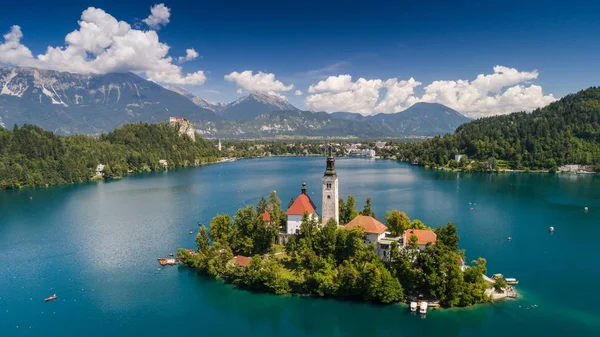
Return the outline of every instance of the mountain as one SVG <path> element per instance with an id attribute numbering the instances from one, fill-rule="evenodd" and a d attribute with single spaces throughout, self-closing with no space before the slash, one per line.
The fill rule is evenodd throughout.
<path id="1" fill-rule="evenodd" d="M 298 109 L 280 97 L 266 93 L 254 92 L 226 105 L 223 109 L 221 113 L 224 118 L 230 120 L 246 121 L 251 120 L 261 114 L 274 111 L 300 111 Z"/>
<path id="2" fill-rule="evenodd" d="M 471 120 L 458 112 L 444 105 L 435 103 L 422 103 L 415 104 L 409 108 L 401 112 L 389 114 L 379 114 L 372 116 L 366 117 L 366 120 L 375 121 L 383 126 L 391 128 L 395 134 L 399 134 L 417 136 L 430 136 L 441 135 L 455 131 L 460 125 Z"/>
<path id="3" fill-rule="evenodd" d="M 348 137 L 367 138 L 388 137 L 392 138 L 441 135 L 453 132 L 457 126 L 468 119 L 451 109 L 439 104 L 420 103 L 419 105 L 410 108 L 403 112 L 391 114 L 381 114 L 367 117 L 354 113 L 341 112 L 331 113 L 294 110 L 276 111 L 260 114 L 251 120 L 241 121 L 225 120 L 205 123 L 195 129 L 201 134 L 208 137 L 231 138 L 270 138 L 283 136 L 294 137 Z"/>
<path id="4" fill-rule="evenodd" d="M 61 134 L 83 133 L 88 134 L 98 134 L 112 130 L 123 124 L 134 122 L 166 122 L 171 115 L 186 118 L 193 122 L 220 119 L 213 111 L 199 106 L 184 97 L 157 84 L 146 80 L 132 73 L 112 73 L 100 75 L 92 74 L 77 74 L 23 67 L 15 68 L 0 67 L 0 123 L 6 127 L 10 127 L 14 124 L 35 124 L 45 129 Z"/>
<path id="5" fill-rule="evenodd" d="M 592 165 L 600 172 L 600 87 L 593 87 L 570 95 L 530 113 L 520 112 L 505 115 L 482 118 L 461 125 L 454 134 L 416 144 L 405 144 L 399 153 L 399 157 L 410 162 L 417 157 L 420 164 L 436 167 L 445 166 L 456 168 L 458 163 L 449 160 L 457 154 L 466 155 L 469 160 L 476 160 L 471 164 L 465 164 L 463 160 L 460 165 L 469 165 L 463 169 L 474 170 L 487 170 L 486 162 L 494 168 L 526 169 L 556 171 L 561 165 Z"/>
<path id="6" fill-rule="evenodd" d="M 184 89 L 185 88 L 177 87 L 165 86 L 165 89 L 167 89 L 177 93 L 190 100 L 195 104 L 200 107 L 218 113 L 223 110 L 226 104 L 220 103 L 216 103 L 210 102 L 191 93 Z"/>

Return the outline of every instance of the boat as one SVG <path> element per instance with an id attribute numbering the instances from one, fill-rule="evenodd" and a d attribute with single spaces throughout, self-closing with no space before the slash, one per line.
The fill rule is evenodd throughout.
<path id="1" fill-rule="evenodd" d="M 519 283 L 517 279 L 513 278 L 505 278 L 505 280 L 506 284 L 511 285 L 517 285 Z"/>
<path id="2" fill-rule="evenodd" d="M 191 236 L 193 233 L 193 231 L 190 230 L 189 233 Z"/>
<path id="3" fill-rule="evenodd" d="M 513 240 L 511 239 L 513 238 L 509 236 L 507 239 L 509 241 Z"/>
<path id="4" fill-rule="evenodd" d="M 586 212 L 590 209 L 587 207 L 588 206 L 584 207 L 584 211 Z"/>
<path id="5" fill-rule="evenodd" d="M 499 273 L 498 274 L 494 274 L 492 275 L 492 279 L 496 280 L 497 279 L 502 279 L 503 277 L 503 275 Z"/>
<path id="6" fill-rule="evenodd" d="M 45 298 L 45 302 L 52 301 L 56 299 L 57 299 L 57 295 L 55 294 L 47 298 Z"/>
<path id="7" fill-rule="evenodd" d="M 420 314 L 425 314 L 427 313 L 428 303 L 424 301 L 422 303 L 421 301 L 420 307 L 420 311 L 419 309 Z"/>
<path id="8" fill-rule="evenodd" d="M 170 265 L 175 265 L 177 263 L 176 259 L 170 258 L 157 258 L 158 261 L 161 266 Z"/>
<path id="9" fill-rule="evenodd" d="M 169 256 L 173 257 L 174 255 L 174 253 L 169 253 Z"/>
<path id="10" fill-rule="evenodd" d="M 549 231 L 552 232 L 554 232 L 554 227 L 550 226 L 552 227 L 549 227 Z"/>
<path id="11" fill-rule="evenodd" d="M 412 312 L 416 312 L 417 310 L 417 306 L 418 306 L 417 302 L 411 302 L 410 305 L 410 311 Z"/>

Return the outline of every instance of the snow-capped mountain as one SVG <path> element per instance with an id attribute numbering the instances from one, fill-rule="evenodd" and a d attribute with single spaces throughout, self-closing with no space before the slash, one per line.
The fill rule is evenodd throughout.
<path id="1" fill-rule="evenodd" d="M 16 68 L 0 67 L 0 122 L 8 128 L 15 124 L 35 124 L 49 130 L 62 134 L 80 133 L 97 134 L 110 131 L 125 123 L 138 122 L 160 122 L 167 121 L 171 115 L 187 118 L 191 121 L 215 120 L 220 118 L 212 111 L 198 106 L 180 95 L 131 73 L 112 73 L 100 75 L 92 74 L 78 74 L 22 67 Z"/>

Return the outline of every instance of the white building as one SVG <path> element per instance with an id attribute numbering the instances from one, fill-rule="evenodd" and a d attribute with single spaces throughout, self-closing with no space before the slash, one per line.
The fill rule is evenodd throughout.
<path id="1" fill-rule="evenodd" d="M 402 246 L 401 237 L 393 237 L 390 232 L 387 231 L 387 227 L 376 219 L 370 216 L 359 215 L 341 228 L 347 230 L 351 230 L 354 228 L 362 228 L 365 234 L 364 243 L 367 245 L 375 244 L 377 253 L 382 260 L 389 262 L 392 244 L 395 242 L 398 243 L 398 249 Z"/>
<path id="2" fill-rule="evenodd" d="M 332 217 L 336 222 L 339 226 L 339 202 L 338 183 L 338 179 L 335 167 L 335 161 L 331 147 L 330 146 L 328 156 L 326 169 L 322 181 L 322 224 L 325 225 Z"/>
<path id="3" fill-rule="evenodd" d="M 285 213 L 287 217 L 287 227 L 286 234 L 296 234 L 299 232 L 303 217 L 306 212 L 309 216 L 309 217 L 317 221 L 318 221 L 318 215 L 316 211 L 316 207 L 306 192 L 306 183 L 303 183 L 302 186 L 301 194 L 296 198 L 294 202 Z"/>
<path id="4" fill-rule="evenodd" d="M 104 176 L 104 173 L 105 165 L 101 164 L 98 164 L 96 170 L 95 174 L 98 176 Z"/>

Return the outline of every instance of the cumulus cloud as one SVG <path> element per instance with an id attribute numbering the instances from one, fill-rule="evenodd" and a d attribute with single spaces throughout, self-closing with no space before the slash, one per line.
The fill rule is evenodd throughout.
<path id="1" fill-rule="evenodd" d="M 184 56 L 178 57 L 178 62 L 181 63 L 187 62 L 195 59 L 199 57 L 199 54 L 192 48 L 188 49 L 186 49 L 186 56 Z"/>
<path id="2" fill-rule="evenodd" d="M 422 84 L 412 78 L 408 80 L 400 80 L 396 78 L 367 80 L 363 78 L 353 81 L 350 75 L 332 76 L 308 87 L 310 95 L 305 98 L 306 105 L 313 110 L 357 112 L 366 115 L 377 113 L 386 113 L 399 112 L 418 102 L 442 103 L 471 117 L 478 117 L 524 110 L 529 111 L 548 104 L 556 100 L 552 94 L 544 95 L 541 86 L 528 83 L 539 76 L 537 71 L 526 72 L 503 66 L 495 66 L 492 74 L 481 74 L 471 81 L 467 80 L 435 81 L 424 87 L 424 93 L 420 98 L 413 90 Z"/>
<path id="3" fill-rule="evenodd" d="M 299 96 L 303 95 L 303 92 L 300 90 L 296 90 L 294 94 L 294 95 Z"/>
<path id="4" fill-rule="evenodd" d="M 0 43 L 0 62 L 17 66 L 28 66 L 54 70 L 81 73 L 133 72 L 146 75 L 149 80 L 160 82 L 176 84 L 203 84 L 206 79 L 203 71 L 198 71 L 193 73 L 183 74 L 181 67 L 176 65 L 172 57 L 168 56 L 169 48 L 167 44 L 160 42 L 156 31 L 151 30 L 145 31 L 134 29 L 126 22 L 118 20 L 101 9 L 90 7 L 83 12 L 79 21 L 79 28 L 68 34 L 65 38 L 65 46 L 48 47 L 45 53 L 34 57 L 29 49 L 20 42 L 23 35 L 19 26 L 12 26 L 10 32 L 3 36 L 4 41 Z"/>
<path id="5" fill-rule="evenodd" d="M 312 110 L 337 111 L 343 111 L 356 112 L 366 115 L 383 112 L 395 112 L 403 110 L 410 106 L 414 101 L 414 88 L 422 84 L 411 78 L 408 80 L 400 80 L 393 78 L 384 81 L 380 79 L 368 80 L 360 77 L 355 83 L 350 75 L 341 75 L 337 76 L 331 76 L 327 79 L 310 86 L 308 90 L 310 94 L 305 100 L 306 105 Z"/>
<path id="6" fill-rule="evenodd" d="M 150 29 L 159 30 L 163 26 L 164 26 L 170 22 L 170 9 L 162 3 L 155 5 L 151 8 L 151 14 L 147 18 L 141 21 L 147 24 Z"/>
<path id="7" fill-rule="evenodd" d="M 236 71 L 224 76 L 225 80 L 235 83 L 239 87 L 249 91 L 272 92 L 289 91 L 293 89 L 294 85 L 286 85 L 275 78 L 275 74 L 271 73 L 264 73 L 259 71 L 255 74 L 250 70 L 246 70 L 240 73 Z"/>

